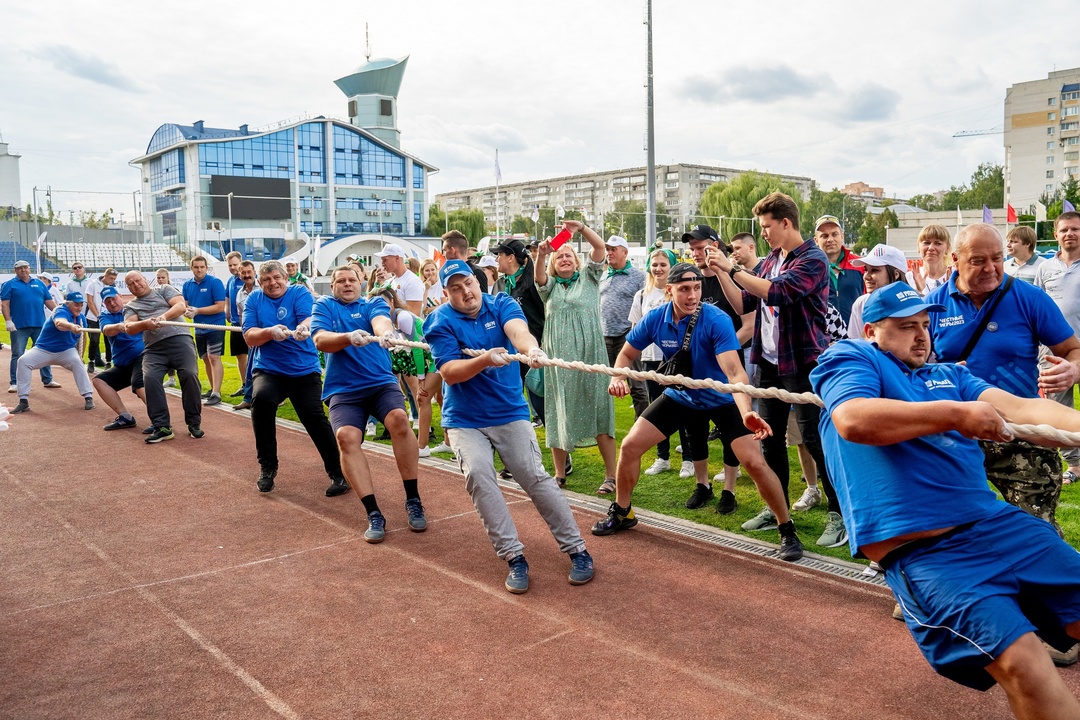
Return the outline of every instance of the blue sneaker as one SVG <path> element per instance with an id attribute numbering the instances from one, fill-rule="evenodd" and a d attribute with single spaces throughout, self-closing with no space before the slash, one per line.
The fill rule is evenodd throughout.
<path id="1" fill-rule="evenodd" d="M 371 543 L 378 543 L 383 541 L 385 537 L 385 518 L 380 511 L 372 511 L 368 516 L 369 526 L 363 537 L 366 542 Z"/>
<path id="2" fill-rule="evenodd" d="M 420 498 L 413 498 L 406 500 L 405 505 L 408 516 L 408 521 L 410 529 L 415 532 L 422 532 L 426 530 L 428 525 L 424 513 L 422 504 Z"/>
<path id="3" fill-rule="evenodd" d="M 527 592 L 529 583 L 528 578 L 528 563 L 522 554 L 509 561 L 509 573 L 505 582 L 505 586 L 508 591 L 515 594 L 521 594 Z"/>
<path id="4" fill-rule="evenodd" d="M 569 555 L 572 565 L 571 571 L 568 578 L 571 585 L 582 585 L 587 583 L 593 579 L 594 573 L 594 561 L 586 549 L 578 553 L 572 553 Z"/>

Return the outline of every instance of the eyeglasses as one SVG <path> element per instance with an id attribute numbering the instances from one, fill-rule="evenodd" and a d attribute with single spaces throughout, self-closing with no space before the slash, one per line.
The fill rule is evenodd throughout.
<path id="1" fill-rule="evenodd" d="M 83 269 L 83 266 L 72 266 L 72 269 L 75 270 L 79 269 Z"/>

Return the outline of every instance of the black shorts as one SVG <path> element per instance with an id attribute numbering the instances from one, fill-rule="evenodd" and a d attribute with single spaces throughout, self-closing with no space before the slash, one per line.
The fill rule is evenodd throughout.
<path id="1" fill-rule="evenodd" d="M 200 358 L 208 354 L 220 356 L 224 353 L 225 331 L 208 331 L 202 334 L 196 334 L 195 338 L 197 353 Z"/>
<path id="2" fill-rule="evenodd" d="M 113 390 L 119 391 L 131 386 L 133 392 L 144 387 L 142 364 L 141 356 L 134 362 L 127 365 L 115 365 L 107 370 L 96 373 L 95 378 L 101 380 Z"/>
<path id="3" fill-rule="evenodd" d="M 245 340 L 242 332 L 230 331 L 220 331 L 223 332 L 229 332 L 230 337 L 229 342 L 230 352 L 233 357 L 240 355 L 245 355 L 249 353 L 249 347 Z"/>
<path id="4" fill-rule="evenodd" d="M 728 444 L 743 436 L 753 434 L 743 425 L 741 412 L 735 403 L 728 403 L 712 409 L 702 410 L 689 407 L 678 402 L 665 395 L 661 395 L 640 416 L 651 423 L 667 436 L 682 428 L 688 436 L 691 461 L 708 460 L 708 440 L 710 419 L 720 431 L 721 439 Z"/>
<path id="5" fill-rule="evenodd" d="M 383 423 L 386 416 L 395 409 L 405 411 L 404 396 L 399 386 L 395 383 L 382 385 L 356 392 L 338 394 L 331 397 L 329 403 L 329 419 L 335 434 L 340 427 L 353 427 L 364 430 L 370 416 Z"/>

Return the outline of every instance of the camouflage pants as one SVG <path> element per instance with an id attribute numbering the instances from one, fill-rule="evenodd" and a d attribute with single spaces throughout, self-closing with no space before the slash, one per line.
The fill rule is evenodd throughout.
<path id="1" fill-rule="evenodd" d="M 1062 487 L 1062 475 L 1061 460 L 1057 449 L 1041 447 L 1020 440 L 1006 443 L 979 442 L 984 454 L 984 466 L 989 480 L 1001 493 L 1006 501 L 1032 515 L 1050 522 L 1061 536 L 1062 531 L 1056 520 L 1055 515 Z"/>

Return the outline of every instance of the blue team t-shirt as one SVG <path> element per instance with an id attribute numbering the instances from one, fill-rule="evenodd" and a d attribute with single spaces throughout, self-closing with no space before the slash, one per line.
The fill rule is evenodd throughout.
<path id="1" fill-rule="evenodd" d="M 35 346 L 50 352 L 57 353 L 76 347 L 80 336 L 69 331 L 61 331 L 54 325 L 54 320 L 58 318 L 83 327 L 87 327 L 86 317 L 80 312 L 77 320 L 65 303 L 58 308 L 52 318 L 44 324 L 40 333 L 35 342 Z"/>
<path id="2" fill-rule="evenodd" d="M 304 287 L 292 286 L 278 299 L 269 298 L 261 289 L 255 291 L 247 298 L 242 327 L 244 332 L 254 328 L 267 328 L 280 324 L 291 330 L 312 314 L 312 296 Z M 302 342 L 290 338 L 282 341 L 272 340 L 258 347 L 253 360 L 253 369 L 282 375 L 301 376 L 321 372 L 318 355 L 310 336 Z"/>
<path id="3" fill-rule="evenodd" d="M 741 346 L 737 338 L 733 323 L 728 315 L 717 307 L 709 304 L 702 304 L 699 317 L 691 336 L 690 349 L 693 367 L 693 377 L 697 379 L 711 379 L 725 383 L 730 382 L 719 365 L 715 355 L 728 351 L 738 352 Z M 660 348 L 666 361 L 682 347 L 683 335 L 692 317 L 686 316 L 677 324 L 673 322 L 672 303 L 668 302 L 649 311 L 627 334 L 626 341 L 640 351 L 655 343 Z M 732 396 L 712 389 L 690 390 L 677 389 L 669 386 L 665 389 L 664 394 L 682 405 L 703 410 L 713 409 L 734 402 Z"/>
<path id="4" fill-rule="evenodd" d="M 12 321 L 18 329 L 42 327 L 45 323 L 45 302 L 52 299 L 49 290 L 42 281 L 35 277 L 31 277 L 26 283 L 15 277 L 4 283 L 0 291 L 0 300 L 10 301 L 10 315 Z"/>
<path id="5" fill-rule="evenodd" d="M 1073 335 L 1073 331 L 1054 301 L 1041 289 L 1024 282 L 1013 282 L 1012 286 L 994 310 L 990 322 L 967 360 L 967 366 L 974 375 L 1010 393 L 1027 398 L 1038 398 L 1038 347 L 1040 343 L 1050 346 L 1063 342 Z M 930 313 L 934 350 L 940 362 L 957 362 L 994 296 L 1002 292 L 1004 283 L 977 310 L 971 300 L 956 288 L 954 272 L 949 281 L 929 294 L 925 302 L 945 305 L 945 312 Z"/>
<path id="6" fill-rule="evenodd" d="M 227 309 L 228 319 L 231 324 L 238 324 L 240 321 L 239 312 L 236 300 L 239 289 L 243 287 L 243 282 L 237 275 L 230 275 L 225 284 L 225 289 L 227 301 L 226 307 Z"/>
<path id="7" fill-rule="evenodd" d="M 489 367 L 467 381 L 443 387 L 442 425 L 448 428 L 479 428 L 497 426 L 529 418 L 529 410 L 524 398 L 521 374 L 515 362 L 502 367 Z M 449 361 L 468 358 L 461 350 L 465 348 L 483 350 L 501 346 L 510 351 L 512 347 L 503 326 L 512 319 L 527 321 L 519 304 L 506 293 L 493 296 L 486 294 L 481 296 L 482 305 L 475 319 L 458 311 L 448 303 L 439 306 L 424 321 L 424 334 L 438 368 Z"/>
<path id="8" fill-rule="evenodd" d="M 139 360 L 145 349 L 142 333 L 131 335 L 121 332 L 111 338 L 113 363 L 119 366 L 129 365 Z M 102 312 L 98 317 L 99 326 L 103 328 L 111 324 L 121 324 L 125 321 L 123 312 L 114 313 Z"/>
<path id="9" fill-rule="evenodd" d="M 991 385 L 973 375 L 966 367 L 947 363 L 926 365 L 913 371 L 891 354 L 864 340 L 841 340 L 825 351 L 809 376 L 814 390 L 825 402 L 825 411 L 821 413 L 820 432 L 828 473 L 841 505 L 853 555 L 858 557 L 859 547 L 909 533 L 945 528 L 987 517 L 999 508 L 1001 502 L 989 486 L 983 466 L 984 456 L 976 441 L 965 438 L 959 432 L 950 431 L 883 446 L 864 445 L 841 438 L 831 420 L 831 413 L 844 402 L 858 398 L 878 398 L 916 402 L 977 400 Z"/>
<path id="10" fill-rule="evenodd" d="M 203 278 L 202 282 L 196 282 L 194 278 L 187 280 L 182 287 L 182 295 L 188 306 L 196 308 L 205 308 L 227 299 L 224 285 L 221 280 L 208 274 Z M 225 325 L 226 316 L 225 312 L 206 315 L 197 315 L 194 321 L 201 324 Z M 196 329 L 196 335 L 218 332 L 204 329 Z"/>
<path id="11" fill-rule="evenodd" d="M 341 350 L 326 354 L 326 367 L 322 398 L 325 403 L 335 394 L 360 391 L 387 384 L 396 384 L 397 380 L 392 370 L 389 352 L 373 342 L 360 347 L 350 345 Z M 359 299 L 351 303 L 345 303 L 331 296 L 323 296 L 314 301 L 313 318 L 311 325 L 312 337 L 321 331 L 348 333 L 358 329 L 374 334 L 371 321 L 375 317 L 390 317 L 390 309 L 386 302 L 380 297 L 369 300 Z"/>

